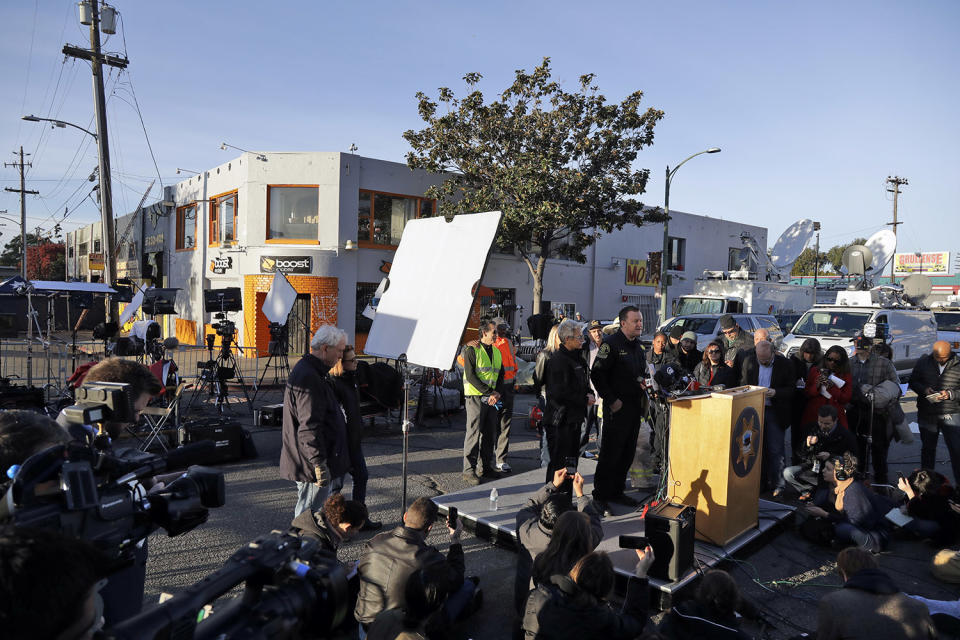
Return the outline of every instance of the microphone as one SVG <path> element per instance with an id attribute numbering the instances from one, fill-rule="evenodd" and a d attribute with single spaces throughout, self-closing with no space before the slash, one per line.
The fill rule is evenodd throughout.
<path id="1" fill-rule="evenodd" d="M 169 337 L 163 340 L 163 346 L 165 350 L 177 350 L 179 347 L 179 340 L 175 337 Z"/>
<path id="2" fill-rule="evenodd" d="M 116 483 L 121 484 L 155 474 L 161 471 L 183 469 L 196 464 L 201 464 L 208 460 L 215 450 L 216 446 L 215 441 L 207 440 L 189 444 L 169 451 L 165 457 L 158 457 L 126 474 L 118 479 Z"/>

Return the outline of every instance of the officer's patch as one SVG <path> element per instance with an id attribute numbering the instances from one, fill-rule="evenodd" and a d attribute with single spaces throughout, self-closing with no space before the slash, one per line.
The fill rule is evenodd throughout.
<path id="1" fill-rule="evenodd" d="M 597 358 L 603 359 L 607 357 L 610 353 L 610 349 L 609 344 L 605 343 L 600 346 L 597 354 Z"/>

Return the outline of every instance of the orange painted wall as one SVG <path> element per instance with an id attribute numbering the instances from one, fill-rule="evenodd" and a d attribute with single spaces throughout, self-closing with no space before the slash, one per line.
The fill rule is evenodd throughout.
<path id="1" fill-rule="evenodd" d="M 269 322 L 262 312 L 263 301 L 271 286 L 274 276 L 269 274 L 244 275 L 243 298 L 244 328 L 243 345 L 256 346 L 261 356 L 268 356 L 269 330 Z M 338 314 L 338 279 L 333 277 L 287 275 L 287 278 L 297 293 L 310 295 L 310 331 L 311 335 L 322 324 L 337 324 Z"/>

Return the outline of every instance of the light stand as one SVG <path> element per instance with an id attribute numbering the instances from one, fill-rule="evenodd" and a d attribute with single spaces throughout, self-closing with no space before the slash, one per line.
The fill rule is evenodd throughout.
<path id="1" fill-rule="evenodd" d="M 256 385 L 252 401 L 255 402 L 261 386 L 269 370 L 273 367 L 274 371 L 274 385 L 279 385 L 282 370 L 284 381 L 289 377 L 289 361 L 288 357 L 289 347 L 289 340 L 288 325 L 271 322 L 270 327 L 271 340 L 268 347 L 269 355 L 268 359 Z"/>
<path id="2" fill-rule="evenodd" d="M 403 437 L 402 444 L 402 490 L 401 521 L 407 507 L 407 477 L 409 442 L 409 432 L 412 424 L 408 419 L 410 387 L 409 370 L 406 354 L 404 353 L 397 358 L 397 368 L 400 370 L 403 380 L 404 389 L 401 428 Z"/>
<path id="3" fill-rule="evenodd" d="M 227 381 L 234 377 L 238 380 L 249 409 L 253 414 L 253 408 L 240 367 L 231 349 L 231 345 L 236 335 L 236 324 L 226 318 L 227 311 L 242 311 L 240 288 L 228 288 L 220 290 L 204 290 L 204 304 L 205 312 L 210 313 L 219 308 L 213 317 L 220 322 L 213 324 L 216 334 L 205 336 L 209 355 L 209 361 L 197 364 L 200 373 L 200 382 L 191 397 L 188 409 L 192 407 L 200 393 L 207 387 L 211 396 L 217 395 L 216 405 L 218 413 L 222 415 L 224 406 L 228 405 L 227 388 Z M 216 335 L 221 337 L 220 351 L 216 359 L 212 358 Z"/>

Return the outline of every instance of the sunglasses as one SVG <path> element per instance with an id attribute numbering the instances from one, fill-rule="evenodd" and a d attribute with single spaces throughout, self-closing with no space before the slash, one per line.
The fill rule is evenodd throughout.
<path id="1" fill-rule="evenodd" d="M 835 363 L 839 363 L 841 360 L 838 358 L 828 358 L 830 357 L 824 359 L 828 362 Z"/>

